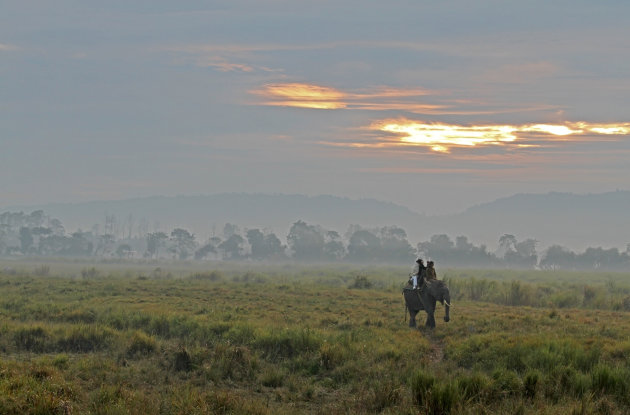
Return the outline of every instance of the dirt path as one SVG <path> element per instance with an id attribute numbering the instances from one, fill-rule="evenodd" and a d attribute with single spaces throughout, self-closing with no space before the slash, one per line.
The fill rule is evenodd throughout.
<path id="1" fill-rule="evenodd" d="M 429 352 L 429 360 L 430 364 L 434 365 L 439 363 L 443 360 L 444 356 L 444 352 L 445 346 L 444 342 L 436 337 L 431 333 L 427 333 L 427 338 L 430 342 L 431 348 Z"/>

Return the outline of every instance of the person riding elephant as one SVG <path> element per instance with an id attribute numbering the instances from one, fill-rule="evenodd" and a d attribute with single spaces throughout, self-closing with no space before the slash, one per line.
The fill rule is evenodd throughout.
<path id="1" fill-rule="evenodd" d="M 409 282 L 414 289 L 418 288 L 422 283 L 424 276 L 426 268 L 421 258 L 418 258 L 415 262 L 410 278 Z"/>
<path id="2" fill-rule="evenodd" d="M 427 262 L 426 275 L 426 279 L 429 280 L 437 280 L 436 271 L 434 267 L 434 261 L 429 261 Z"/>
<path id="3" fill-rule="evenodd" d="M 438 280 L 430 280 L 427 278 L 423 283 L 420 290 L 414 289 L 408 286 L 403 289 L 403 293 L 407 309 L 410 316 L 409 327 L 416 327 L 416 316 L 419 311 L 424 310 L 427 314 L 426 327 L 431 328 L 435 328 L 435 308 L 438 301 L 445 306 L 444 322 L 450 321 L 450 292 L 444 281 Z"/>

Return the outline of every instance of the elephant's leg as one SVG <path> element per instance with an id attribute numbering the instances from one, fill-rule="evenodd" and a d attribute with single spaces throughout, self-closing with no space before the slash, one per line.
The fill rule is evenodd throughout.
<path id="1" fill-rule="evenodd" d="M 409 323 L 409 327 L 416 327 L 416 316 L 418 312 L 417 310 L 413 310 L 409 309 L 410 318 Z"/>
<path id="2" fill-rule="evenodd" d="M 427 314 L 427 319 L 425 325 L 427 327 L 431 328 L 435 328 L 435 325 L 436 327 L 434 315 L 436 302 L 433 300 L 425 307 Z"/>

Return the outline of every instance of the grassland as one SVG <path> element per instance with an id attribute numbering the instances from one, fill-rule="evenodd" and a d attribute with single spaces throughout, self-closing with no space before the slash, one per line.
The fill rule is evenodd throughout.
<path id="1" fill-rule="evenodd" d="M 268 266 L 255 264 L 130 263 L 118 264 L 53 261 L 0 263 L 0 341 L 0 414 L 373 414 L 624 414 L 630 411 L 630 275 L 519 271 L 438 270 L 439 277 L 448 280 L 452 295 L 451 323 L 441 321 L 442 309 L 438 309 L 437 328 L 432 331 L 408 329 L 401 290 L 408 268 L 339 266 Z"/>

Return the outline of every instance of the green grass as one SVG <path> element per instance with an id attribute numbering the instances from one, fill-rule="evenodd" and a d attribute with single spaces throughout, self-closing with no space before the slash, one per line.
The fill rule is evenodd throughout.
<path id="1" fill-rule="evenodd" d="M 219 264 L 210 268 L 197 263 L 71 263 L 61 261 L 46 263 L 29 262 L 11 263 L 13 271 L 0 273 L 0 414 L 292 414 L 296 413 L 465 414 L 515 413 L 528 414 L 622 414 L 630 411 L 630 329 L 623 301 L 628 294 L 629 275 L 508 271 L 448 270 L 438 276 L 447 278 L 452 294 L 451 323 L 442 322 L 443 307 L 438 305 L 437 329 L 430 331 L 408 329 L 401 291 L 407 268 L 386 267 L 365 269 L 351 266 L 316 266 L 244 264 Z"/>

